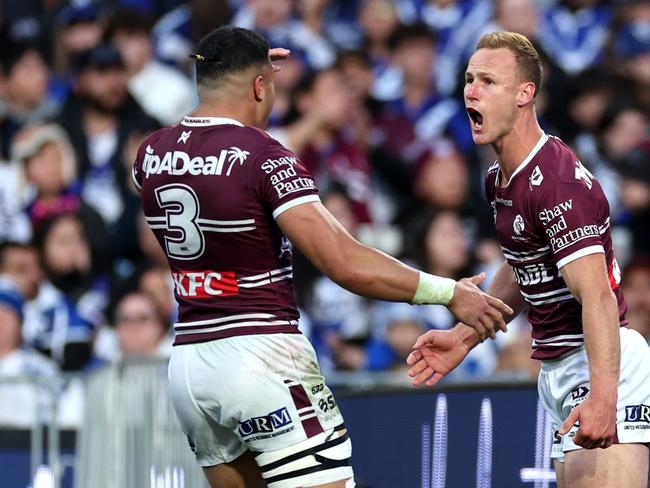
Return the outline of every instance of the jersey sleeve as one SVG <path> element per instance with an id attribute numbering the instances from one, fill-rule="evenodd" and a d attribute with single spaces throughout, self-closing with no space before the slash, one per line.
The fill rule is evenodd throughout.
<path id="1" fill-rule="evenodd" d="M 289 209 L 304 203 L 319 201 L 318 190 L 312 176 L 295 154 L 279 144 L 262 153 L 252 170 L 251 177 L 252 190 L 263 205 L 271 210 L 273 217 L 276 218 Z"/>
<path id="2" fill-rule="evenodd" d="M 608 213 L 608 204 L 602 192 L 595 186 L 591 187 L 581 182 L 558 182 L 545 192 L 541 196 L 534 207 L 536 211 L 535 219 L 554 255 L 558 269 L 581 257 L 592 254 L 605 252 L 601 233 L 606 227 L 604 218 Z"/>

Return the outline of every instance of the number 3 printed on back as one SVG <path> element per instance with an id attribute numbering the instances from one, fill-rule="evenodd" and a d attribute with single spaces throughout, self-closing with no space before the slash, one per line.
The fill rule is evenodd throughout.
<path id="1" fill-rule="evenodd" d="M 199 217 L 200 208 L 199 201 L 193 189 L 187 185 L 179 184 L 169 184 L 157 188 L 155 193 L 158 204 L 165 212 L 165 228 L 170 235 L 164 235 L 167 254 L 172 258 L 182 260 L 190 260 L 198 258 L 203 254 L 205 247 L 205 240 L 197 221 Z"/>

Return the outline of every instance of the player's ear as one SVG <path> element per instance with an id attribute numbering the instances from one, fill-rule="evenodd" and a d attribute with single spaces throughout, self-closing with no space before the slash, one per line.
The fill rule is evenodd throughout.
<path id="1" fill-rule="evenodd" d="M 528 104 L 532 102 L 535 95 L 536 87 L 533 82 L 527 81 L 529 82 L 521 82 L 517 96 L 517 103 L 520 107 Z"/>
<path id="2" fill-rule="evenodd" d="M 260 102 L 264 100 L 265 96 L 265 85 L 263 76 L 261 74 L 256 76 L 253 83 L 254 96 L 256 101 Z"/>

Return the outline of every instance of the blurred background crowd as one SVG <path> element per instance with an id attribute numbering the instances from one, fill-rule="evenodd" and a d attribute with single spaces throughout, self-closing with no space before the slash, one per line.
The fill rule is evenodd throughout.
<path id="1" fill-rule="evenodd" d="M 137 148 L 147 134 L 160 127 L 175 124 L 197 104 L 191 55 L 199 38 L 223 23 L 259 30 L 274 46 L 290 48 L 291 56 L 276 75 L 277 99 L 268 130 L 298 155 L 317 180 L 323 202 L 354 236 L 428 272 L 456 279 L 481 272 L 493 273 L 503 259 L 494 235 L 492 213 L 483 196 L 483 174 L 495 158 L 489 147 L 474 147 L 462 98 L 464 68 L 479 36 L 493 30 L 522 32 L 534 42 L 544 60 L 544 85 L 535 105 L 544 130 L 570 144 L 600 181 L 610 202 L 617 258 L 622 270 L 630 324 L 650 340 L 650 4 L 646 1 L 550 0 L 179 0 L 1 0 L 0 19 L 0 375 L 37 375 L 57 381 L 60 372 L 86 372 L 123 357 L 166 357 L 170 352 L 176 307 L 166 260 L 142 216 L 137 194 L 130 181 L 130 168 Z M 340 289 L 297 254 L 295 278 L 304 332 L 313 341 L 324 371 L 394 371 L 407 383 L 404 360 L 417 336 L 429 328 L 450 328 L 454 320 L 443 307 L 422 307 L 369 301 Z M 459 379 L 536 378 L 537 366 L 530 359 L 530 325 L 521 317 L 497 340 L 480 344 L 452 377 Z M 16 422 L 34 398 L 13 388 L 10 402 L 0 401 L 0 421 Z M 62 394 L 74 405 L 74 387 Z"/>

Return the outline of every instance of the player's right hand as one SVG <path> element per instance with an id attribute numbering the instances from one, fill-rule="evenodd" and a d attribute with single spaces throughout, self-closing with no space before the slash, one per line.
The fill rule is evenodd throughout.
<path id="1" fill-rule="evenodd" d="M 463 278 L 456 283 L 454 293 L 448 307 L 452 314 L 460 321 L 473 328 L 478 333 L 481 342 L 488 337 L 495 338 L 497 330 L 507 331 L 507 329 L 503 314 L 513 315 L 513 310 L 502 301 L 483 292 L 478 286 L 485 278 L 485 272 L 470 278 Z"/>
<path id="2" fill-rule="evenodd" d="M 586 449 L 603 448 L 607 448 L 611 446 L 616 435 L 616 394 L 612 397 L 602 401 L 599 401 L 592 397 L 588 398 L 573 409 L 561 427 L 559 432 L 562 436 L 569 432 L 576 423 L 580 425 L 573 439 L 575 444 Z"/>
<path id="3" fill-rule="evenodd" d="M 411 367 L 407 373 L 414 378 L 412 382 L 415 387 L 424 383 L 428 386 L 433 386 L 451 371 L 458 366 L 469 352 L 469 348 L 460 340 L 455 330 L 431 330 L 420 336 L 413 347 L 414 351 L 407 357 L 407 364 Z"/>

